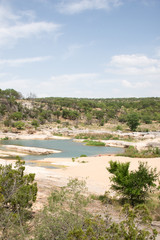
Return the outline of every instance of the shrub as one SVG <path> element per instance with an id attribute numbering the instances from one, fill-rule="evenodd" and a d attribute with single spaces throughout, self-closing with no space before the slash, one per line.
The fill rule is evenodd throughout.
<path id="1" fill-rule="evenodd" d="M 39 127 L 39 122 L 38 121 L 34 119 L 31 123 L 31 125 L 35 127 L 35 128 Z"/>
<path id="2" fill-rule="evenodd" d="M 13 124 L 15 128 L 16 127 L 19 131 L 20 130 L 24 129 L 25 123 L 21 121 L 18 121 Z"/>
<path id="3" fill-rule="evenodd" d="M 123 209 L 123 216 L 124 220 L 119 223 L 115 223 L 110 221 L 105 221 L 105 220 L 98 216 L 86 219 L 83 224 L 82 226 L 78 227 L 75 226 L 72 230 L 69 231 L 67 238 L 67 240 L 80 240 L 84 239 L 97 240 L 105 240 L 109 239 L 120 240 L 128 239 L 135 240 L 147 240 L 151 239 L 155 240 L 157 235 L 157 231 L 151 227 L 151 218 L 149 215 L 148 209 L 143 205 L 138 206 L 133 209 L 130 208 L 129 205 L 125 205 Z M 143 223 L 143 229 L 139 228 L 140 223 L 142 225 Z"/>
<path id="4" fill-rule="evenodd" d="M 48 204 L 40 213 L 35 220 L 35 232 L 34 239 L 37 240 L 53 239 L 60 240 L 80 240 L 84 239 L 97 240 L 113 239 L 117 240 L 132 239 L 147 240 L 151 239 L 155 240 L 157 233 L 151 226 L 151 218 L 149 214 L 148 209 L 143 205 L 136 206 L 133 210 L 129 205 L 125 205 L 122 212 L 123 216 L 123 220 L 118 223 L 115 223 L 108 217 L 105 219 L 100 216 L 94 216 L 86 211 L 85 208 L 89 202 L 85 186 L 85 182 L 75 179 L 71 179 L 67 185 L 67 186 L 55 191 L 51 193 Z M 138 227 L 143 225 L 143 228 Z"/>
<path id="5" fill-rule="evenodd" d="M 130 128 L 131 131 L 135 131 L 140 123 L 139 122 L 139 117 L 137 113 L 133 112 L 127 115 L 127 124 Z"/>
<path id="6" fill-rule="evenodd" d="M 52 193 L 48 200 L 48 204 L 39 215 L 35 222 L 36 226 L 35 233 L 35 240 L 49 239 L 66 240 L 69 231 L 76 227 L 82 226 L 84 220 L 89 214 L 84 210 L 90 199 L 84 195 L 86 192 L 85 181 L 79 181 L 76 179 L 70 179 L 66 187 L 62 187 L 60 191 L 56 190 Z"/>
<path id="7" fill-rule="evenodd" d="M 16 121 L 19 120 L 21 120 L 23 116 L 21 112 L 15 112 L 11 114 L 10 118 Z"/>
<path id="8" fill-rule="evenodd" d="M 12 122 L 11 119 L 7 119 L 4 121 L 4 125 L 7 127 L 12 126 Z"/>
<path id="9" fill-rule="evenodd" d="M 26 220 L 28 220 L 27 216 L 29 216 L 30 211 L 32 204 L 36 199 L 37 189 L 37 185 L 38 184 L 34 183 L 35 174 L 31 174 L 25 175 L 24 172 L 25 169 L 23 161 L 18 160 L 13 168 L 11 164 L 4 166 L 0 165 L 0 232 L 2 239 L 6 240 L 17 239 L 22 239 L 22 237 L 18 237 L 20 233 L 24 233 L 24 224 Z"/>
<path id="10" fill-rule="evenodd" d="M 117 125 L 116 129 L 118 132 L 118 130 L 122 131 L 123 129 L 121 125 Z"/>
<path id="11" fill-rule="evenodd" d="M 110 165 L 107 169 L 112 175 L 111 179 L 110 177 L 112 183 L 111 188 L 117 192 L 122 198 L 123 199 L 128 201 L 131 205 L 135 205 L 140 203 L 144 203 L 148 197 L 148 192 L 152 190 L 156 187 L 155 183 L 158 178 L 159 174 L 156 171 L 156 169 L 149 168 L 146 163 L 144 163 L 140 162 L 139 165 L 138 170 L 133 171 L 129 172 L 129 168 L 130 164 L 129 162 L 125 163 L 120 163 L 116 161 L 115 162 L 111 161 L 110 160 Z"/>

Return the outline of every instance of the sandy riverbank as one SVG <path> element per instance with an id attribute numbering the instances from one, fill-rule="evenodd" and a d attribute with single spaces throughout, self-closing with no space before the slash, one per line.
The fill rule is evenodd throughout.
<path id="1" fill-rule="evenodd" d="M 160 170 L 160 158 L 144 159 L 136 159 L 117 156 L 100 156 L 96 157 L 88 157 L 76 159 L 74 163 L 72 159 L 51 158 L 36 161 L 36 167 L 26 166 L 26 171 L 36 173 L 36 179 L 40 182 L 41 180 L 45 181 L 50 182 L 50 185 L 54 185 L 61 186 L 65 185 L 69 177 L 75 178 L 76 177 L 86 180 L 89 191 L 100 194 L 102 194 L 107 190 L 109 190 L 110 184 L 109 178 L 109 174 L 106 168 L 109 164 L 109 160 L 116 160 L 122 162 L 128 161 L 131 162 L 131 169 L 137 169 L 139 161 L 143 161 L 148 162 L 148 165 L 152 167 L 156 167 L 159 172 Z M 8 133 L 0 133 L 0 138 L 7 137 L 10 139 L 42 139 L 40 140 L 49 139 L 65 139 L 68 137 L 63 137 L 55 136 L 46 130 L 42 132 L 37 132 L 34 134 L 20 133 L 22 134 Z M 122 147 L 127 145 L 125 144 L 133 145 L 140 149 L 144 148 L 149 145 L 160 144 L 160 140 L 159 136 L 155 137 L 151 134 L 149 138 L 142 141 L 132 142 L 128 143 L 124 141 L 111 140 L 105 141 L 107 146 L 113 146 Z M 44 165 L 53 166 L 58 166 L 61 168 L 51 169 L 47 168 L 43 168 Z M 18 151 L 24 152 L 18 146 L 18 150 L 13 148 L 14 155 L 19 155 Z M 0 163 L 4 164 L 9 162 L 8 161 L 1 159 Z M 30 151 L 30 148 L 27 148 L 27 151 Z M 3 158 L 2 152 L 0 157 Z M 5 152 L 3 152 L 3 153 L 5 157 Z M 64 168 L 61 166 L 65 166 Z"/>
<path id="2" fill-rule="evenodd" d="M 91 157 L 79 158 L 74 162 L 70 159 L 45 159 L 41 161 L 48 163 L 47 162 L 51 163 L 55 166 L 61 166 L 59 165 L 67 166 L 64 168 L 54 169 L 49 171 L 51 178 L 55 178 L 55 179 L 59 180 L 56 182 L 62 185 L 66 184 L 68 178 L 74 178 L 78 177 L 80 179 L 86 180 L 89 191 L 95 193 L 99 194 L 103 194 L 104 192 L 109 190 L 110 186 L 110 178 L 109 180 L 110 175 L 106 169 L 109 165 L 109 161 L 114 160 L 112 161 L 126 162 L 130 162 L 130 170 L 137 169 L 139 161 L 146 162 L 149 164 L 147 165 L 152 167 L 152 168 L 156 167 L 158 172 L 159 170 L 160 172 L 160 158 L 155 158 L 147 159 L 137 158 L 135 159 L 126 157 L 116 156 L 112 156 L 103 156 Z"/>
<path id="3" fill-rule="evenodd" d="M 148 159 L 136 158 L 136 159 L 126 157 L 116 156 L 103 156 L 91 157 L 79 158 L 74 162 L 69 158 L 60 158 L 44 159 L 37 162 L 37 167 L 26 166 L 26 172 L 29 173 L 31 172 L 36 174 L 36 179 L 38 183 L 43 183 L 43 185 L 47 184 L 47 187 L 58 186 L 65 186 L 69 178 L 77 178 L 82 179 L 86 181 L 89 192 L 99 194 L 103 194 L 110 189 L 110 184 L 110 178 L 109 180 L 110 175 L 106 169 L 109 165 L 109 161 L 130 162 L 130 169 L 137 169 L 139 161 L 147 162 L 152 168 L 156 167 L 158 172 L 160 169 L 160 158 L 152 158 Z M 59 167 L 60 165 L 62 168 L 51 169 L 49 168 L 38 167 L 38 164 L 42 165 L 43 163 Z M 6 164 L 12 162 L 10 161 L 1 159 L 0 164 Z"/>
<path id="4" fill-rule="evenodd" d="M 65 186 L 69 178 L 77 178 L 81 179 L 86 180 L 88 188 L 90 192 L 100 194 L 104 194 L 104 192 L 109 190 L 110 186 L 109 174 L 106 169 L 109 165 L 109 160 L 124 162 L 128 161 L 131 162 L 130 169 L 138 169 L 138 161 L 148 162 L 148 165 L 152 167 L 156 167 L 158 172 L 160 169 L 160 158 L 143 159 L 141 158 L 137 159 L 111 155 L 110 156 L 106 156 L 88 157 L 76 159 L 74 162 L 70 157 L 69 159 L 63 158 L 54 158 L 44 159 L 39 161 L 33 162 L 36 163 L 35 166 L 26 166 L 26 171 L 27 173 L 31 172 L 36 174 L 36 179 L 42 191 L 38 194 L 42 194 L 46 189 L 50 189 L 54 186 Z M 11 139 L 44 139 L 48 139 L 50 133 L 46 132 L 47 133 L 38 133 L 30 135 L 28 134 L 16 134 L 8 133 L 4 135 L 0 134 L 0 138 L 7 137 Z M 144 148 L 149 145 L 160 144 L 160 137 L 154 137 L 151 135 L 149 139 L 147 139 L 133 143 L 133 142 L 128 144 L 134 145 L 139 149 Z M 107 146 L 113 146 L 122 147 L 127 142 L 121 141 L 116 141 L 110 140 L 105 142 Z M 7 152 L 3 151 L 1 154 L 0 164 L 7 164 L 12 162 L 12 160 L 4 160 L 3 158 Z M 66 139 L 66 137 L 52 136 L 52 139 Z M 21 154 L 14 150 L 12 156 L 19 155 Z M 42 166 L 47 166 L 49 167 L 54 166 L 59 168 L 46 168 Z"/>

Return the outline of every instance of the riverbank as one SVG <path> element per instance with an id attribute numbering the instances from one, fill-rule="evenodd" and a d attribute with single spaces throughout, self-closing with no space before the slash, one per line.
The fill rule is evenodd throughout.
<path id="1" fill-rule="evenodd" d="M 40 160 L 32 161 L 33 163 L 36 162 L 35 166 L 26 166 L 26 172 L 31 172 L 36 174 L 36 180 L 41 187 L 40 188 L 45 190 L 54 186 L 65 186 L 69 178 L 77 178 L 86 180 L 89 191 L 93 193 L 100 194 L 104 194 L 104 192 L 109 190 L 110 186 L 110 175 L 106 169 L 109 165 L 109 161 L 131 162 L 130 169 L 137 169 L 139 161 L 147 162 L 149 166 L 157 168 L 157 171 L 160 171 L 160 158 L 152 158 L 148 159 L 136 158 L 131 158 L 111 155 L 105 156 L 100 155 L 95 157 L 83 157 L 74 159 L 70 158 L 47 158 Z M 124 147 L 128 144 L 136 146 L 139 149 L 144 148 L 149 145 L 156 144 L 160 144 L 160 140 L 159 136 L 153 136 L 153 134 L 148 134 L 146 139 L 142 141 L 133 142 L 129 142 L 116 140 L 108 140 L 104 142 L 108 146 Z M 4 135 L 0 134 L 0 138 L 8 137 L 10 139 L 39 139 L 43 140 L 48 138 L 49 134 L 48 132 L 42 134 L 41 132 L 37 132 L 34 134 L 30 135 L 26 133 L 20 134 L 15 134 L 7 133 Z M 7 164 L 15 161 L 10 160 L 6 160 L 4 156 L 8 154 L 8 152 L 3 150 L 1 154 L 0 164 Z M 13 157 L 14 156 L 22 154 L 23 155 L 24 153 L 21 148 L 21 154 L 15 149 L 11 152 Z M 66 139 L 66 137 L 56 136 L 52 135 L 53 139 Z M 51 165 L 55 167 L 55 169 L 50 169 Z M 48 165 L 48 168 L 42 167 Z M 27 149 L 30 151 L 32 147 Z M 51 137 L 51 131 L 50 134 Z"/>
<path id="2" fill-rule="evenodd" d="M 21 140 L 50 140 L 54 139 L 57 140 L 62 140 L 74 138 L 77 134 L 85 133 L 102 134 L 106 133 L 109 134 L 118 135 L 124 138 L 123 140 L 100 140 L 105 143 L 105 146 L 116 147 L 123 147 L 123 148 L 131 146 L 131 145 L 135 147 L 139 150 L 145 149 L 146 148 L 150 146 L 151 147 L 160 147 L 160 132 L 146 132 L 148 133 L 136 132 L 124 133 L 120 131 L 114 132 L 106 131 L 102 130 L 80 129 L 76 129 L 74 128 L 69 130 L 65 128 L 59 129 L 45 128 L 41 130 L 35 130 L 34 133 L 29 134 L 27 131 L 21 131 L 17 133 L 9 132 L 4 132 L 0 131 L 0 139 Z M 124 140 L 129 137 L 130 137 L 134 139 L 134 141 L 130 141 Z M 84 140 L 82 139 L 75 139 L 75 141 L 79 141 L 80 142 Z M 53 134 L 57 133 L 57 135 Z"/>
<path id="3" fill-rule="evenodd" d="M 89 192 L 97 194 L 103 194 L 110 189 L 110 175 L 106 168 L 109 166 L 109 161 L 130 162 L 130 170 L 134 170 L 138 168 L 138 164 L 141 160 L 141 162 L 147 162 L 149 167 L 155 168 L 156 166 L 158 172 L 160 172 L 160 158 L 152 158 L 148 159 L 138 158 L 131 158 L 111 155 L 111 156 L 84 157 L 78 158 L 74 161 L 70 158 L 47 158 L 42 160 L 36 161 L 36 167 L 28 166 L 26 164 L 26 173 L 36 173 L 36 180 L 38 184 L 42 182 L 44 186 L 47 182 L 46 187 L 59 186 L 63 186 L 67 184 L 69 178 L 75 178 L 82 179 L 86 181 Z M 46 164 L 52 165 L 58 168 L 53 169 L 49 168 L 38 167 L 38 163 L 48 165 Z M 12 161 L 0 159 L 0 164 L 6 164 L 11 163 L 16 161 Z"/>

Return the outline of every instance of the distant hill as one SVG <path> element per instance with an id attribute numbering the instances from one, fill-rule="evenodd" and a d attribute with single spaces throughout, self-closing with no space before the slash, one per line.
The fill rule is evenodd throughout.
<path id="1" fill-rule="evenodd" d="M 0 118 L 1 122 L 7 127 L 17 127 L 18 123 L 22 122 L 28 125 L 36 127 L 43 124 L 53 122 L 67 126 L 68 124 L 72 124 L 76 125 L 81 124 L 89 125 L 94 124 L 98 126 L 102 126 L 108 122 L 116 121 L 120 123 L 125 123 L 127 120 L 127 115 L 132 112 L 136 112 L 138 115 L 141 123 L 149 124 L 153 122 L 160 122 L 160 98 L 114 98 L 98 99 L 76 98 L 60 98 L 55 97 L 45 98 L 32 98 L 24 99 L 21 93 L 18 92 L 13 89 L 9 89 L 3 90 L 0 89 Z"/>

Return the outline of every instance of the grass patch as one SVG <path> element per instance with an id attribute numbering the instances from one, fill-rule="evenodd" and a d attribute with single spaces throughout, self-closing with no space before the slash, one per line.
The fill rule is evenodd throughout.
<path id="1" fill-rule="evenodd" d="M 149 148 L 146 150 L 139 151 L 133 146 L 129 146 L 129 147 L 125 149 L 124 153 L 116 154 L 119 156 L 123 156 L 135 158 L 153 158 L 160 157 L 160 149 L 156 147 L 157 148 Z"/>
<path id="2" fill-rule="evenodd" d="M 85 142 L 87 146 L 105 146 L 105 143 L 99 141 L 86 140 L 82 142 Z"/>

